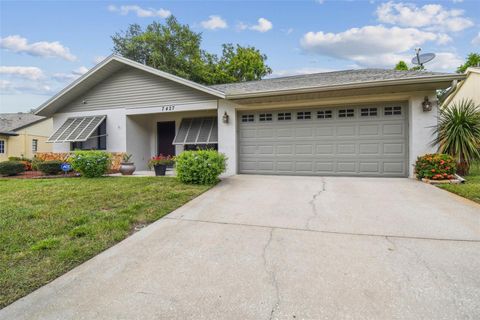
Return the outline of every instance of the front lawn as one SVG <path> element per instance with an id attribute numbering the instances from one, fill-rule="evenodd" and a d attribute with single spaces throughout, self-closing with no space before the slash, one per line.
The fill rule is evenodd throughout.
<path id="1" fill-rule="evenodd" d="M 440 185 L 440 187 L 444 189 L 474 201 L 480 204 L 480 162 L 471 166 L 470 173 L 466 178 L 466 182 L 463 184 L 450 184 Z"/>
<path id="2" fill-rule="evenodd" d="M 45 284 L 125 238 L 132 233 L 136 226 L 153 222 L 207 190 L 208 186 L 183 185 L 174 178 L 164 177 L 110 177 L 93 179 L 79 178 L 42 180 L 0 179 L 0 308 L 5 306 Z"/>

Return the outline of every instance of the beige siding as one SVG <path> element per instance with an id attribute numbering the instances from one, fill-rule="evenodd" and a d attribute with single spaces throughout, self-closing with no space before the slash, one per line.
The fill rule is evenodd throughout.
<path id="1" fill-rule="evenodd" d="M 174 82 L 148 73 L 144 71 L 128 67 L 117 72 L 91 89 L 85 94 L 79 97 L 71 103 L 65 106 L 60 112 L 73 112 L 97 110 L 130 107 L 143 107 L 160 106 L 168 104 L 176 104 L 215 100 L 213 96 Z"/>
<path id="2" fill-rule="evenodd" d="M 450 101 L 448 105 L 452 105 L 453 103 L 458 102 L 464 99 L 472 99 L 476 105 L 480 105 L 480 74 L 477 70 L 477 72 L 470 72 L 466 80 L 462 84 L 451 101 Z"/>
<path id="3" fill-rule="evenodd" d="M 32 149 L 32 142 L 35 138 L 38 141 L 37 152 L 52 152 L 52 143 L 46 143 L 46 141 L 52 132 L 53 120 L 50 118 L 21 129 L 16 131 L 15 131 L 19 136 L 12 136 L 8 138 L 8 144 L 7 153 L 8 157 L 19 157 L 23 156 L 32 159 L 36 153 Z"/>

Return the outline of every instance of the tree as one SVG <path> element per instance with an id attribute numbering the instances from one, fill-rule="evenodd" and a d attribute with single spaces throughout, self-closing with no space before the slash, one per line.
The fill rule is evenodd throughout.
<path id="1" fill-rule="evenodd" d="M 257 80 L 273 72 L 266 64 L 267 57 L 254 47 L 243 47 L 238 45 L 224 44 L 221 58 L 201 49 L 202 35 L 191 30 L 189 26 L 180 24 L 174 16 L 169 16 L 164 24 L 153 22 L 144 30 L 137 24 L 130 25 L 127 31 L 115 34 L 112 38 L 114 45 L 113 51 L 125 57 L 158 69 L 193 81 L 209 85 L 214 84 L 253 80 Z"/>
<path id="2" fill-rule="evenodd" d="M 396 65 L 394 68 L 394 70 L 407 71 L 409 70 L 409 68 L 407 64 L 404 62 L 406 61 L 400 60 Z"/>
<path id="3" fill-rule="evenodd" d="M 472 100 L 463 100 L 455 103 L 450 107 L 441 109 L 437 126 L 434 132 L 436 137 L 432 143 L 433 146 L 438 145 L 439 152 L 448 154 L 454 157 L 457 162 L 457 172 L 461 175 L 467 175 L 469 171 L 470 165 L 473 161 L 480 159 L 480 106 L 476 106 Z"/>
<path id="4" fill-rule="evenodd" d="M 480 54 L 478 53 L 470 53 L 467 57 L 467 58 L 466 62 L 457 68 L 457 73 L 465 73 L 466 69 L 470 67 L 480 67 Z"/>

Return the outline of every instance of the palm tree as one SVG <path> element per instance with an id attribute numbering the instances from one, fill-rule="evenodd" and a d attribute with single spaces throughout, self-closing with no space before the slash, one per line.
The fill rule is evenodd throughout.
<path id="1" fill-rule="evenodd" d="M 475 105 L 471 99 L 467 100 L 464 99 L 440 110 L 438 124 L 434 131 L 436 138 L 433 140 L 432 145 L 438 145 L 440 153 L 448 154 L 454 157 L 457 162 L 457 172 L 461 175 L 467 175 L 469 171 L 472 162 L 480 159 L 480 105 Z"/>

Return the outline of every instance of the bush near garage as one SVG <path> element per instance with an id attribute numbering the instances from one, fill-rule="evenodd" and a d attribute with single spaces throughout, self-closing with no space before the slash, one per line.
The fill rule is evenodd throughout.
<path id="1" fill-rule="evenodd" d="M 18 161 L 3 161 L 5 162 L 0 162 L 0 175 L 3 176 L 13 176 L 24 172 L 25 170 L 25 166 L 22 162 Z"/>
<path id="2" fill-rule="evenodd" d="M 7 158 L 9 159 L 7 160 L 11 161 L 15 161 L 23 163 L 25 167 L 25 171 L 31 171 L 32 169 L 32 160 L 24 157 L 22 156 L 20 157 L 12 156 Z"/>
<path id="3" fill-rule="evenodd" d="M 177 178 L 183 183 L 208 185 L 216 183 L 219 179 L 219 175 L 225 171 L 226 167 L 226 156 L 223 154 L 215 150 L 200 150 L 196 151 L 185 151 L 175 158 Z"/>
<path id="4" fill-rule="evenodd" d="M 427 179 L 436 180 L 453 179 L 456 171 L 456 161 L 452 156 L 444 154 L 427 154 L 417 158 L 415 166 L 415 172 L 418 179 L 426 178 Z"/>
<path id="5" fill-rule="evenodd" d="M 61 167 L 61 166 L 63 162 L 61 161 L 56 160 L 53 160 L 49 161 L 45 161 L 39 162 L 35 164 L 37 169 L 43 173 L 47 175 L 56 175 L 62 172 Z"/>
<path id="6" fill-rule="evenodd" d="M 109 169 L 111 162 L 111 156 L 109 153 L 102 151 L 97 151 L 93 150 L 91 151 L 74 151 L 69 160 L 69 161 L 72 166 L 73 170 L 77 171 L 83 176 L 89 178 L 101 177 L 107 173 Z"/>

